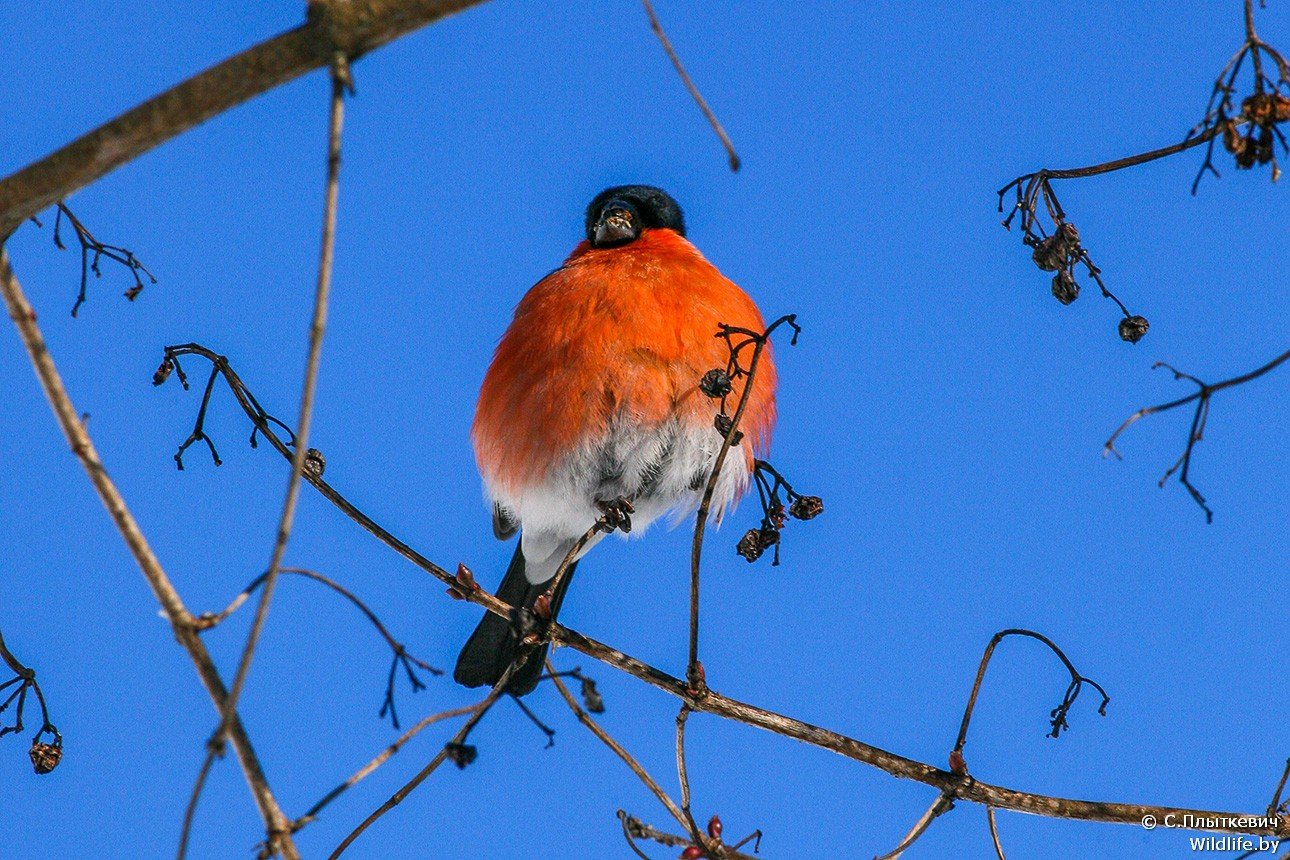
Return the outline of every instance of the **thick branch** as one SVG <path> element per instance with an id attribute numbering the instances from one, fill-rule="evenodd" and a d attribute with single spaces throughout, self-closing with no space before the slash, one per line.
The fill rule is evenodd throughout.
<path id="1" fill-rule="evenodd" d="M 0 239 L 7 236 L 24 220 L 164 142 L 252 98 L 315 69 L 329 65 L 337 49 L 352 57 L 375 49 L 407 33 L 479 3 L 484 0 L 351 0 L 344 4 L 345 15 L 312 15 L 306 24 L 272 38 L 234 56 L 139 105 L 44 158 L 0 181 Z"/>

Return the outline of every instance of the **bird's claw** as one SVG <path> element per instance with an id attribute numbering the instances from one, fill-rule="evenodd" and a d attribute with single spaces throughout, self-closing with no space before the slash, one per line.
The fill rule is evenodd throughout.
<path id="1" fill-rule="evenodd" d="M 630 515 L 635 512 L 632 502 L 626 497 L 620 496 L 612 500 L 601 500 L 596 503 L 602 513 L 601 521 L 606 531 L 611 532 L 619 529 L 625 533 L 631 533 L 632 525 Z"/>

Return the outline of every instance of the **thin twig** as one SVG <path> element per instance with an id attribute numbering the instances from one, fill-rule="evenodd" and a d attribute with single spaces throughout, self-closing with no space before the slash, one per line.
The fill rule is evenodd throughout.
<path id="1" fill-rule="evenodd" d="M 1159 481 L 1161 488 L 1176 471 L 1181 483 L 1206 514 L 1207 522 L 1212 522 L 1213 514 L 1204 497 L 1191 482 L 1189 473 L 1194 446 L 1202 439 L 1209 411 L 1211 396 L 1221 390 L 1246 383 L 1263 375 L 1290 359 L 1290 349 L 1265 364 L 1251 371 L 1221 382 L 1210 385 L 1163 362 L 1155 362 L 1153 369 L 1163 367 L 1173 373 L 1175 379 L 1189 381 L 1197 386 L 1197 391 L 1188 396 L 1165 403 L 1141 409 L 1129 416 L 1108 439 L 1103 448 L 1103 458 L 1114 454 L 1117 459 L 1124 459 L 1115 446 L 1116 441 L 1122 433 L 1139 420 L 1150 415 L 1171 410 L 1190 403 L 1196 403 L 1186 445 L 1178 460 L 1168 469 Z"/>
<path id="2" fill-rule="evenodd" d="M 185 860 L 190 839 L 191 830 L 197 806 L 214 761 L 219 753 L 216 745 L 208 744 L 205 756 L 196 778 L 184 813 L 177 853 L 177 860 Z"/>
<path id="3" fill-rule="evenodd" d="M 649 859 L 635 844 L 635 839 L 650 839 L 662 845 L 674 848 L 685 848 L 694 844 L 689 838 L 659 830 L 639 820 L 620 809 L 616 814 L 620 821 L 626 841 L 638 857 Z M 724 860 L 760 860 L 754 856 L 738 851 L 738 847 L 749 840 L 745 840 L 735 846 L 721 846 L 716 850 L 720 853 L 705 854 L 704 856 L 720 857 Z"/>
<path id="4" fill-rule="evenodd" d="M 649 18 L 651 27 L 690 94 L 719 138 L 727 154 L 732 172 L 737 172 L 740 168 L 740 160 L 729 137 L 686 71 L 662 27 L 650 1 L 651 0 L 641 0 Z"/>
<path id="5" fill-rule="evenodd" d="M 367 829 L 388 811 L 399 804 L 445 761 L 454 747 L 460 747 L 473 729 L 502 694 L 511 675 L 527 656 L 527 649 L 523 649 L 507 668 L 482 702 L 475 706 L 476 710 L 452 739 L 423 769 L 353 830 L 329 856 L 329 860 L 335 860 Z"/>
<path id="6" fill-rule="evenodd" d="M 217 711 L 223 714 L 227 693 L 217 668 L 195 630 L 192 617 L 155 555 L 120 493 L 108 474 L 88 433 L 67 393 L 36 321 L 36 316 L 10 266 L 7 250 L 0 246 L 0 286 L 10 318 L 14 321 L 38 378 L 70 447 L 84 468 L 91 482 L 153 591 L 179 642 L 189 655 Z M 300 857 L 287 829 L 287 820 L 274 797 L 259 761 L 241 722 L 235 713 L 228 731 L 246 779 L 265 824 L 270 846 L 289 860 Z"/>
<path id="7" fill-rule="evenodd" d="M 348 62 L 344 54 L 337 51 L 333 59 L 330 102 L 323 223 L 316 289 L 309 335 L 309 343 L 296 431 L 296 443 L 281 514 L 271 558 L 257 610 L 241 655 L 216 737 L 222 739 L 245 683 L 273 596 L 283 555 L 290 536 L 296 509 L 312 419 L 315 390 L 320 365 L 322 344 L 325 333 L 333 266 L 345 93 L 350 84 Z"/>
<path id="8" fill-rule="evenodd" d="M 997 860 L 1006 860 L 998 832 L 994 807 L 987 805 L 986 808 L 990 833 L 995 851 Z"/>
<path id="9" fill-rule="evenodd" d="M 892 851 L 875 858 L 875 860 L 897 860 L 929 827 L 932 822 L 941 815 L 953 808 L 953 796 L 942 792 L 934 801 L 924 814 L 920 817 L 902 840 Z"/>
<path id="10" fill-rule="evenodd" d="M 1286 764 L 1276 788 L 1273 798 L 1268 807 L 1267 816 L 1274 816 L 1283 812 L 1281 801 L 1281 797 L 1288 778 L 1290 778 L 1290 759 L 1287 759 Z"/>
<path id="11" fill-rule="evenodd" d="M 795 313 L 778 318 L 764 332 L 758 333 L 722 326 L 717 335 L 726 339 L 731 348 L 729 377 L 743 377 L 743 388 L 736 409 L 708 477 L 697 513 L 691 552 L 691 573 L 689 647 L 686 677 L 695 691 L 702 691 L 706 685 L 698 655 L 700 580 L 701 558 L 707 519 L 716 485 L 728 454 L 736 439 L 740 437 L 739 425 L 754 388 L 756 373 L 761 356 L 773 332 L 785 323 L 794 330 L 792 341 L 794 345 L 800 332 Z M 741 366 L 739 352 L 750 344 L 754 349 L 746 369 Z M 743 334 L 747 339 L 738 344 L 733 343 L 732 334 Z"/>
<path id="12" fill-rule="evenodd" d="M 642 765 L 615 739 L 602 727 L 598 724 L 576 700 L 548 660 L 547 664 L 548 676 L 577 719 L 626 764 L 667 810 L 670 815 L 683 827 L 690 827 L 681 810 Z"/>
<path id="13" fill-rule="evenodd" d="M 0 241 L 24 221 L 154 147 L 258 95 L 289 82 L 311 70 L 327 66 L 333 59 L 337 37 L 343 38 L 345 50 L 352 56 L 368 53 L 412 31 L 481 3 L 485 0 L 363 0 L 362 13 L 348 17 L 339 28 L 328 16 L 311 16 L 307 23 L 246 49 L 129 110 L 47 156 L 0 181 Z"/>
<path id="14" fill-rule="evenodd" d="M 1070 675 L 1071 679 L 1062 701 L 1050 714 L 1051 737 L 1057 738 L 1062 730 L 1068 728 L 1066 717 L 1085 683 L 1093 687 L 1103 696 L 1097 712 L 1105 717 L 1105 710 L 1110 700 L 1104 689 L 1096 682 L 1081 675 L 1060 648 L 1046 636 L 1029 630 L 1012 628 L 998 632 L 990 640 L 983 654 L 967 705 L 965 709 L 957 739 L 951 755 L 951 761 L 955 763 L 953 770 L 967 772 L 962 757 L 962 751 L 965 745 L 970 722 L 985 673 L 995 649 L 1002 640 L 1011 636 L 1028 637 L 1042 642 L 1060 659 Z"/>
<path id="15" fill-rule="evenodd" d="M 77 317 L 80 306 L 86 301 L 88 272 L 93 271 L 96 277 L 101 277 L 100 262 L 104 257 L 125 266 L 132 274 L 135 284 L 123 294 L 132 302 L 145 287 L 139 272 L 147 275 L 152 284 L 158 280 L 129 249 L 104 243 L 96 239 L 65 203 L 59 201 L 53 231 L 53 241 L 60 250 L 66 248 L 61 240 L 60 229 L 64 216 L 72 226 L 79 244 L 81 253 L 81 274 L 79 290 L 70 315 Z"/>
<path id="16" fill-rule="evenodd" d="M 14 690 L 0 705 L 0 712 L 4 711 L 16 700 L 13 726 L 0 726 L 0 739 L 9 734 L 20 734 L 24 729 L 23 719 L 29 690 L 35 695 L 41 714 L 41 725 L 31 740 L 30 755 L 36 774 L 48 774 L 61 762 L 63 738 L 56 726 L 51 722 L 47 701 L 37 680 L 35 670 L 23 664 L 8 648 L 0 633 L 0 660 L 14 673 L 14 677 L 0 684 L 0 692 L 12 686 Z M 49 744 L 42 739 L 49 734 Z"/>
<path id="17" fill-rule="evenodd" d="M 388 712 L 393 726 L 397 731 L 400 727 L 395 709 L 394 692 L 397 669 L 402 666 L 414 693 L 426 687 L 414 670 L 414 666 L 437 676 L 442 676 L 444 671 L 418 658 L 409 652 L 403 643 L 395 639 L 373 610 L 355 594 L 329 577 L 307 569 L 285 567 L 280 569 L 280 574 L 299 576 L 318 582 L 339 594 L 359 609 L 377 631 L 391 650 L 393 658 L 386 686 L 385 698 L 378 716 L 384 717 Z M 266 581 L 268 574 L 263 573 L 247 585 L 230 603 L 225 609 L 217 613 L 204 613 L 196 618 L 195 622 L 199 630 L 210 629 L 224 621 L 244 604 L 251 594 Z"/>
<path id="18" fill-rule="evenodd" d="M 681 795 L 681 809 L 684 815 L 684 824 L 689 830 L 696 845 L 705 846 L 705 839 L 691 811 L 691 796 L 686 755 L 685 736 L 685 729 L 691 710 L 687 703 L 683 703 L 676 719 L 675 752 Z"/>
<path id="19" fill-rule="evenodd" d="M 410 740 L 430 725 L 449 719 L 477 712 L 483 706 L 482 702 L 429 715 L 425 717 L 405 732 L 370 761 L 331 790 L 291 824 L 292 832 L 297 831 L 314 820 L 323 809 L 343 793 L 368 776 L 392 757 Z"/>

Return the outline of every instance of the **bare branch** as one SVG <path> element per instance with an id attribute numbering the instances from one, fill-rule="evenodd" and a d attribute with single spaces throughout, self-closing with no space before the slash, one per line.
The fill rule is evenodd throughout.
<path id="1" fill-rule="evenodd" d="M 633 756 L 580 706 L 554 669 L 548 659 L 547 664 L 550 679 L 577 719 L 622 760 L 652 793 L 682 827 L 689 826 L 681 810 L 657 782 Z"/>
<path id="2" fill-rule="evenodd" d="M 10 317 L 14 322 L 61 429 L 154 593 L 181 646 L 187 651 L 216 709 L 222 714 L 227 695 L 222 679 L 195 629 L 192 617 L 155 555 L 101 461 L 89 435 L 67 393 L 36 321 L 36 315 L 11 269 L 6 248 L 0 247 L 0 287 Z M 270 845 L 290 860 L 299 857 L 286 826 L 287 821 L 271 791 L 261 765 L 240 720 L 234 715 L 229 727 L 229 734 L 246 778 L 266 827 Z"/>
<path id="3" fill-rule="evenodd" d="M 953 808 L 953 797 L 942 792 L 933 802 L 925 812 L 915 823 L 897 846 L 892 851 L 875 858 L 875 860 L 898 860 L 908 848 L 922 836 L 936 818 Z"/>
<path id="4" fill-rule="evenodd" d="M 220 748 L 218 744 L 208 743 L 203 761 L 193 785 L 183 818 L 180 837 L 177 852 L 177 860 L 185 860 L 187 853 L 193 823 L 197 806 L 206 782 L 215 759 L 220 753 Z"/>
<path id="5" fill-rule="evenodd" d="M 1242 814 L 1123 803 L 1084 801 L 1029 793 L 992 785 L 898 755 L 850 737 L 722 695 L 710 689 L 698 698 L 690 684 L 605 644 L 553 622 L 550 635 L 553 642 L 573 649 L 615 667 L 689 704 L 692 710 L 710 713 L 816 746 L 878 768 L 896 777 L 912 779 L 941 790 L 952 791 L 956 799 L 1052 817 L 1137 825 L 1146 814 L 1158 817 L 1191 815 L 1193 821 L 1237 818 Z M 339 509 L 383 543 L 446 586 L 451 593 L 508 619 L 513 608 L 477 586 L 469 586 L 388 531 L 347 499 L 316 472 L 307 472 L 303 477 Z M 274 433 L 272 422 L 225 358 L 196 343 L 166 348 L 166 358 L 172 361 L 183 355 L 201 355 L 217 365 L 246 416 L 281 455 L 291 457 L 291 449 Z M 1233 828 L 1221 823 L 1214 825 L 1214 832 L 1233 832 L 1290 837 L 1290 819 L 1282 817 L 1275 825 L 1265 827 Z"/>
<path id="6" fill-rule="evenodd" d="M 24 220 L 162 143 L 254 97 L 332 62 L 337 48 L 352 58 L 380 47 L 405 34 L 477 4 L 484 0 L 349 0 L 345 4 L 310 3 L 311 16 L 305 24 L 245 50 L 128 111 L 42 159 L 0 181 L 0 240 L 9 235 Z M 323 12 L 334 4 L 345 6 L 343 18 Z"/>
<path id="7" fill-rule="evenodd" d="M 330 791 L 293 822 L 291 828 L 294 833 L 314 820 L 323 809 L 343 793 L 368 776 L 392 757 L 411 739 L 429 726 L 444 720 L 475 713 L 485 704 L 481 701 L 475 704 L 428 715 L 405 732 L 370 761 Z"/>
<path id="8" fill-rule="evenodd" d="M 295 445 L 284 501 L 270 563 L 255 616 L 239 661 L 221 723 L 215 735 L 222 739 L 244 685 L 267 615 L 294 520 L 312 418 L 314 397 L 320 364 L 322 343 L 325 332 L 333 267 L 345 91 L 352 86 L 349 76 L 348 59 L 338 50 L 333 57 L 322 236 L 317 280 Z"/>
<path id="9" fill-rule="evenodd" d="M 716 336 L 725 339 L 731 351 L 725 372 L 727 381 L 720 396 L 722 409 L 718 420 L 725 416 L 726 398 L 731 390 L 729 383 L 742 378 L 743 386 L 734 415 L 718 426 L 724 429 L 724 438 L 708 477 L 697 513 L 691 552 L 691 572 L 689 650 L 686 676 L 693 690 L 702 692 L 706 684 L 698 657 L 700 573 L 702 551 L 707 521 L 715 488 L 729 451 L 743 437 L 738 428 L 753 390 L 758 363 L 773 332 L 782 325 L 788 325 L 794 332 L 790 343 L 795 346 L 801 329 L 796 322 L 796 314 L 789 314 L 776 320 L 761 333 L 722 324 Z M 750 346 L 753 352 L 746 366 L 742 363 L 741 353 Z"/>
<path id="10" fill-rule="evenodd" d="M 729 137 L 686 71 L 658 19 L 650 0 L 641 0 L 646 11 L 652 29 L 691 96 L 720 140 L 727 154 L 732 173 L 740 170 L 740 160 Z"/>
<path id="11" fill-rule="evenodd" d="M 1153 369 L 1163 367 L 1169 370 L 1177 380 L 1187 380 L 1197 386 L 1197 391 L 1190 395 L 1162 404 L 1141 409 L 1134 413 L 1119 426 L 1103 446 L 1103 458 L 1114 454 L 1118 460 L 1124 458 L 1114 446 L 1117 439 L 1130 426 L 1142 418 L 1195 402 L 1197 406 L 1194 410 L 1187 441 L 1183 452 L 1175 463 L 1165 473 L 1158 482 L 1162 488 L 1171 476 L 1178 472 L 1180 482 L 1206 514 L 1207 522 L 1212 522 L 1213 514 L 1204 497 L 1191 482 L 1189 473 L 1194 446 L 1203 439 L 1212 395 L 1224 389 L 1243 384 L 1264 375 L 1290 359 L 1290 349 L 1260 367 L 1239 376 L 1210 385 L 1203 382 L 1195 376 L 1181 372 L 1164 362 L 1155 362 Z"/>

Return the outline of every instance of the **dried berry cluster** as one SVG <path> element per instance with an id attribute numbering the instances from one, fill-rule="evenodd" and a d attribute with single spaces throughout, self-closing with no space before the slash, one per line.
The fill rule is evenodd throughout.
<path id="1" fill-rule="evenodd" d="M 1242 104 L 1241 117 L 1227 120 L 1221 124 L 1224 149 L 1233 154 L 1237 169 L 1250 169 L 1257 165 L 1273 163 L 1273 181 L 1279 178 L 1280 170 L 1275 161 L 1275 143 L 1279 141 L 1284 149 L 1290 151 L 1285 137 L 1277 125 L 1290 119 L 1290 98 L 1280 94 L 1260 91 L 1246 98 Z M 1247 126 L 1244 134 L 1240 131 L 1243 124 Z"/>
<path id="2" fill-rule="evenodd" d="M 1040 270 L 1056 272 L 1052 282 L 1052 294 L 1064 305 L 1071 305 L 1079 295 L 1080 288 L 1074 277 L 1074 266 L 1080 260 L 1081 250 L 1078 231 L 1074 225 L 1068 222 L 1060 225 L 1059 229 L 1052 235 L 1034 242 L 1032 258 Z"/>
<path id="3" fill-rule="evenodd" d="M 754 467 L 754 480 L 764 514 L 761 524 L 745 533 L 736 546 L 737 553 L 751 563 L 759 559 L 768 549 L 775 548 L 773 565 L 779 565 L 779 548 L 781 532 L 789 517 L 803 521 L 812 519 L 823 512 L 824 506 L 821 497 L 798 494 L 791 486 L 768 462 L 757 460 Z M 781 490 L 790 503 L 785 507 L 781 498 Z"/>
<path id="4" fill-rule="evenodd" d="M 1066 170 L 1061 177 L 1050 171 L 1040 171 L 1016 178 L 999 191 L 999 211 L 1003 212 L 1003 200 L 1010 190 L 1015 192 L 1015 203 L 1002 223 L 1009 230 L 1014 219 L 1019 216 L 1023 242 L 1032 249 L 1032 260 L 1040 270 L 1054 273 L 1051 284 L 1052 295 L 1064 305 L 1071 305 L 1080 295 L 1080 286 L 1075 277 L 1075 267 L 1082 263 L 1089 277 L 1095 281 L 1104 297 L 1112 299 L 1119 307 L 1123 315 L 1118 331 L 1123 340 L 1136 344 L 1145 334 L 1150 325 L 1144 317 L 1131 314 L 1123 302 L 1108 290 L 1101 277 L 1101 270 L 1095 265 L 1081 241 L 1079 232 L 1073 223 L 1069 222 L 1050 184 L 1051 178 L 1069 178 Z M 1044 228 L 1039 215 L 1041 202 L 1052 224 L 1051 234 Z"/>

